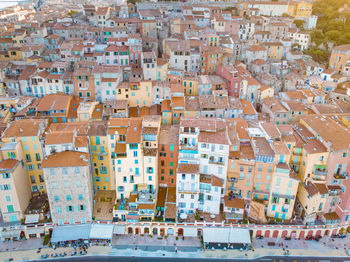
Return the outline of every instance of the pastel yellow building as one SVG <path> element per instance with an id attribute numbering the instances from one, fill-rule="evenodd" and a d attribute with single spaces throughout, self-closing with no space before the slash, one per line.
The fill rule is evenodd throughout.
<path id="1" fill-rule="evenodd" d="M 311 16 L 312 14 L 312 7 L 313 7 L 312 3 L 302 2 L 294 3 L 296 2 L 290 2 L 290 3 L 288 6 L 288 15 L 293 17 L 297 19 L 302 18 L 307 18 Z"/>
<path id="2" fill-rule="evenodd" d="M 296 3 L 295 7 L 294 16 L 296 18 L 307 18 L 311 16 L 312 14 L 312 4 L 310 3 L 302 2 L 298 2 L 300 3 Z"/>
<path id="3" fill-rule="evenodd" d="M 313 224 L 317 217 L 317 215 L 323 214 L 328 192 L 327 186 L 325 184 L 319 183 L 305 182 L 307 183 L 300 183 L 298 190 L 296 205 L 296 210 L 298 214 L 302 217 L 305 223 Z"/>
<path id="4" fill-rule="evenodd" d="M 157 58 L 157 73 L 156 71 L 158 81 L 166 81 L 166 78 L 169 65 L 169 61 L 167 59 L 161 58 Z"/>
<path id="5" fill-rule="evenodd" d="M 4 222 L 17 222 L 24 218 L 24 212 L 28 206 L 31 195 L 30 187 L 26 172 L 20 161 L 13 159 L 10 158 L 0 161 L 0 187 L 1 191 L 0 198 L 0 208 Z"/>
<path id="6" fill-rule="evenodd" d="M 289 220 L 292 216 L 294 208 L 294 203 L 296 198 L 299 182 L 297 175 L 291 170 L 287 164 L 283 163 L 276 164 L 275 172 L 273 176 L 271 184 L 271 188 L 268 207 L 267 212 L 267 216 L 284 220 Z"/>
<path id="7" fill-rule="evenodd" d="M 23 164 L 27 173 L 32 192 L 46 192 L 45 182 L 41 165 L 43 158 L 43 151 L 41 141 L 44 132 L 47 126 L 47 120 L 37 119 L 23 119 L 11 122 L 10 126 L 5 130 L 3 134 L 2 139 L 4 143 L 20 143 L 22 147 L 23 160 L 17 158 L 19 155 L 15 156 L 19 161 L 23 162 Z"/>
<path id="8" fill-rule="evenodd" d="M 110 149 L 109 146 L 107 131 L 107 122 L 101 121 L 99 122 L 91 122 L 89 125 L 89 129 L 88 133 L 90 142 L 91 154 L 91 159 L 93 170 L 94 186 L 95 190 L 111 190 L 115 189 L 115 175 L 113 170 L 110 164 L 110 157 L 111 153 L 109 149 L 114 150 L 114 144 Z"/>
<path id="9" fill-rule="evenodd" d="M 283 44 L 278 42 L 268 42 L 264 43 L 264 45 L 267 49 L 267 55 L 268 59 L 274 60 L 278 60 L 282 59 L 283 53 Z"/>
<path id="10" fill-rule="evenodd" d="M 130 89 L 128 99 L 129 103 L 129 107 L 150 107 L 152 104 L 152 82 L 150 81 L 141 81 L 137 84 L 134 83 L 130 83 Z"/>
<path id="11" fill-rule="evenodd" d="M 300 168 L 299 171 L 299 177 L 302 182 L 309 181 L 319 182 L 326 181 L 327 172 L 328 172 L 326 164 L 328 159 L 329 153 L 327 149 L 318 139 L 313 139 L 308 141 L 303 150 Z"/>
<path id="12" fill-rule="evenodd" d="M 186 96 L 197 96 L 198 88 L 198 77 L 194 76 L 184 76 L 182 82 L 182 83 L 184 87 L 184 92 Z"/>

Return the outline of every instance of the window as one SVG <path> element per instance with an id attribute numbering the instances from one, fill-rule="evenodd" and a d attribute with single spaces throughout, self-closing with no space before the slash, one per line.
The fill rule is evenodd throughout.
<path id="1" fill-rule="evenodd" d="M 59 197 L 58 196 L 54 196 L 54 201 L 57 202 L 59 201 Z"/>
<path id="2" fill-rule="evenodd" d="M 76 181 L 76 186 L 80 188 L 81 186 L 82 188 L 82 184 L 80 180 Z"/>
<path id="3" fill-rule="evenodd" d="M 2 190 L 6 191 L 11 189 L 10 184 L 3 184 L 5 185 L 0 185 L 0 190 Z"/>
<path id="4" fill-rule="evenodd" d="M 3 173 L 3 178 L 6 179 L 10 178 L 10 174 L 8 173 Z"/>
<path id="5" fill-rule="evenodd" d="M 61 207 L 56 207 L 56 212 L 57 214 L 61 214 Z"/>
<path id="6" fill-rule="evenodd" d="M 73 212 L 74 211 L 74 207 L 72 206 L 67 206 L 66 209 L 67 212 Z"/>
<path id="7" fill-rule="evenodd" d="M 66 199 L 67 201 L 71 201 L 72 200 L 71 195 L 66 195 Z"/>
<path id="8" fill-rule="evenodd" d="M 280 186 L 281 182 L 281 178 L 277 178 L 276 181 L 276 186 Z"/>
<path id="9" fill-rule="evenodd" d="M 31 162 L 31 158 L 30 154 L 26 154 L 26 160 L 27 162 Z"/>
<path id="10" fill-rule="evenodd" d="M 83 200 L 83 195 L 81 194 L 78 195 L 78 200 Z"/>
<path id="11" fill-rule="evenodd" d="M 10 212 L 14 212 L 14 208 L 13 205 L 7 205 L 7 211 Z"/>

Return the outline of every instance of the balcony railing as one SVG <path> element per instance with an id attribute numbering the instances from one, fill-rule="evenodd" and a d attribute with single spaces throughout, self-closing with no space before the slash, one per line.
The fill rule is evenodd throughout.
<path id="1" fill-rule="evenodd" d="M 348 179 L 348 172 L 343 172 L 345 173 L 335 173 L 334 176 L 335 179 L 343 180 L 344 179 Z"/>
<path id="2" fill-rule="evenodd" d="M 234 182 L 234 183 L 238 181 L 238 179 L 236 178 L 228 178 L 228 182 Z"/>
<path id="3" fill-rule="evenodd" d="M 216 160 L 212 161 L 209 161 L 209 164 L 214 164 L 221 165 L 225 165 L 225 163 L 220 161 L 214 161 Z"/>
<path id="4" fill-rule="evenodd" d="M 197 150 L 197 145 L 182 143 L 180 143 L 180 149 L 183 150 L 187 150 L 185 149 L 190 150 Z"/>
<path id="5" fill-rule="evenodd" d="M 328 172 L 328 170 L 324 169 L 315 169 L 315 172 L 314 170 L 315 175 L 324 176 L 326 176 Z"/>

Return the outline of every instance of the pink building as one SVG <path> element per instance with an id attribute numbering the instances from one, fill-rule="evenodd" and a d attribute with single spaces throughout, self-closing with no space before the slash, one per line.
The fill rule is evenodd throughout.
<path id="1" fill-rule="evenodd" d="M 227 85 L 228 91 L 229 96 L 234 96 L 238 98 L 239 96 L 239 92 L 242 80 L 241 76 L 240 78 L 237 70 L 234 66 L 230 65 L 221 65 L 216 68 L 216 74 L 224 78 L 224 79 L 228 81 Z"/>
<path id="2" fill-rule="evenodd" d="M 226 21 L 224 31 L 225 29 L 225 33 L 236 35 L 238 35 L 239 27 L 239 23 L 237 21 L 231 20 L 233 21 Z"/>

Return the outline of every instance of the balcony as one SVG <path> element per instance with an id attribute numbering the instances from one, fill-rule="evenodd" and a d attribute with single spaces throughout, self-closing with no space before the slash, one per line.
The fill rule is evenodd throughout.
<path id="1" fill-rule="evenodd" d="M 214 161 L 216 160 L 212 161 L 209 161 L 209 164 L 224 165 L 225 165 L 225 163 L 220 161 Z"/>
<path id="2" fill-rule="evenodd" d="M 253 192 L 257 194 L 260 194 L 269 195 L 269 191 L 263 190 L 258 190 L 254 188 Z"/>
<path id="3" fill-rule="evenodd" d="M 326 176 L 328 172 L 328 170 L 327 169 L 323 169 L 317 168 L 314 170 L 314 174 L 320 176 Z"/>
<path id="4" fill-rule="evenodd" d="M 179 188 L 178 191 L 178 193 L 182 193 L 180 192 L 187 193 L 194 193 L 194 194 L 198 193 L 198 190 L 194 189 L 196 190 L 187 189 Z"/>
<path id="5" fill-rule="evenodd" d="M 181 142 L 180 143 L 180 150 L 197 150 L 197 145 L 192 144 L 188 144 Z"/>
<path id="6" fill-rule="evenodd" d="M 234 177 L 226 179 L 229 181 L 227 182 L 233 182 L 234 183 L 238 181 L 238 179 L 236 178 L 232 178 Z"/>
<path id="7" fill-rule="evenodd" d="M 334 174 L 334 178 L 338 180 L 341 180 L 348 179 L 348 172 L 340 173 L 342 172 L 338 172 Z"/>

